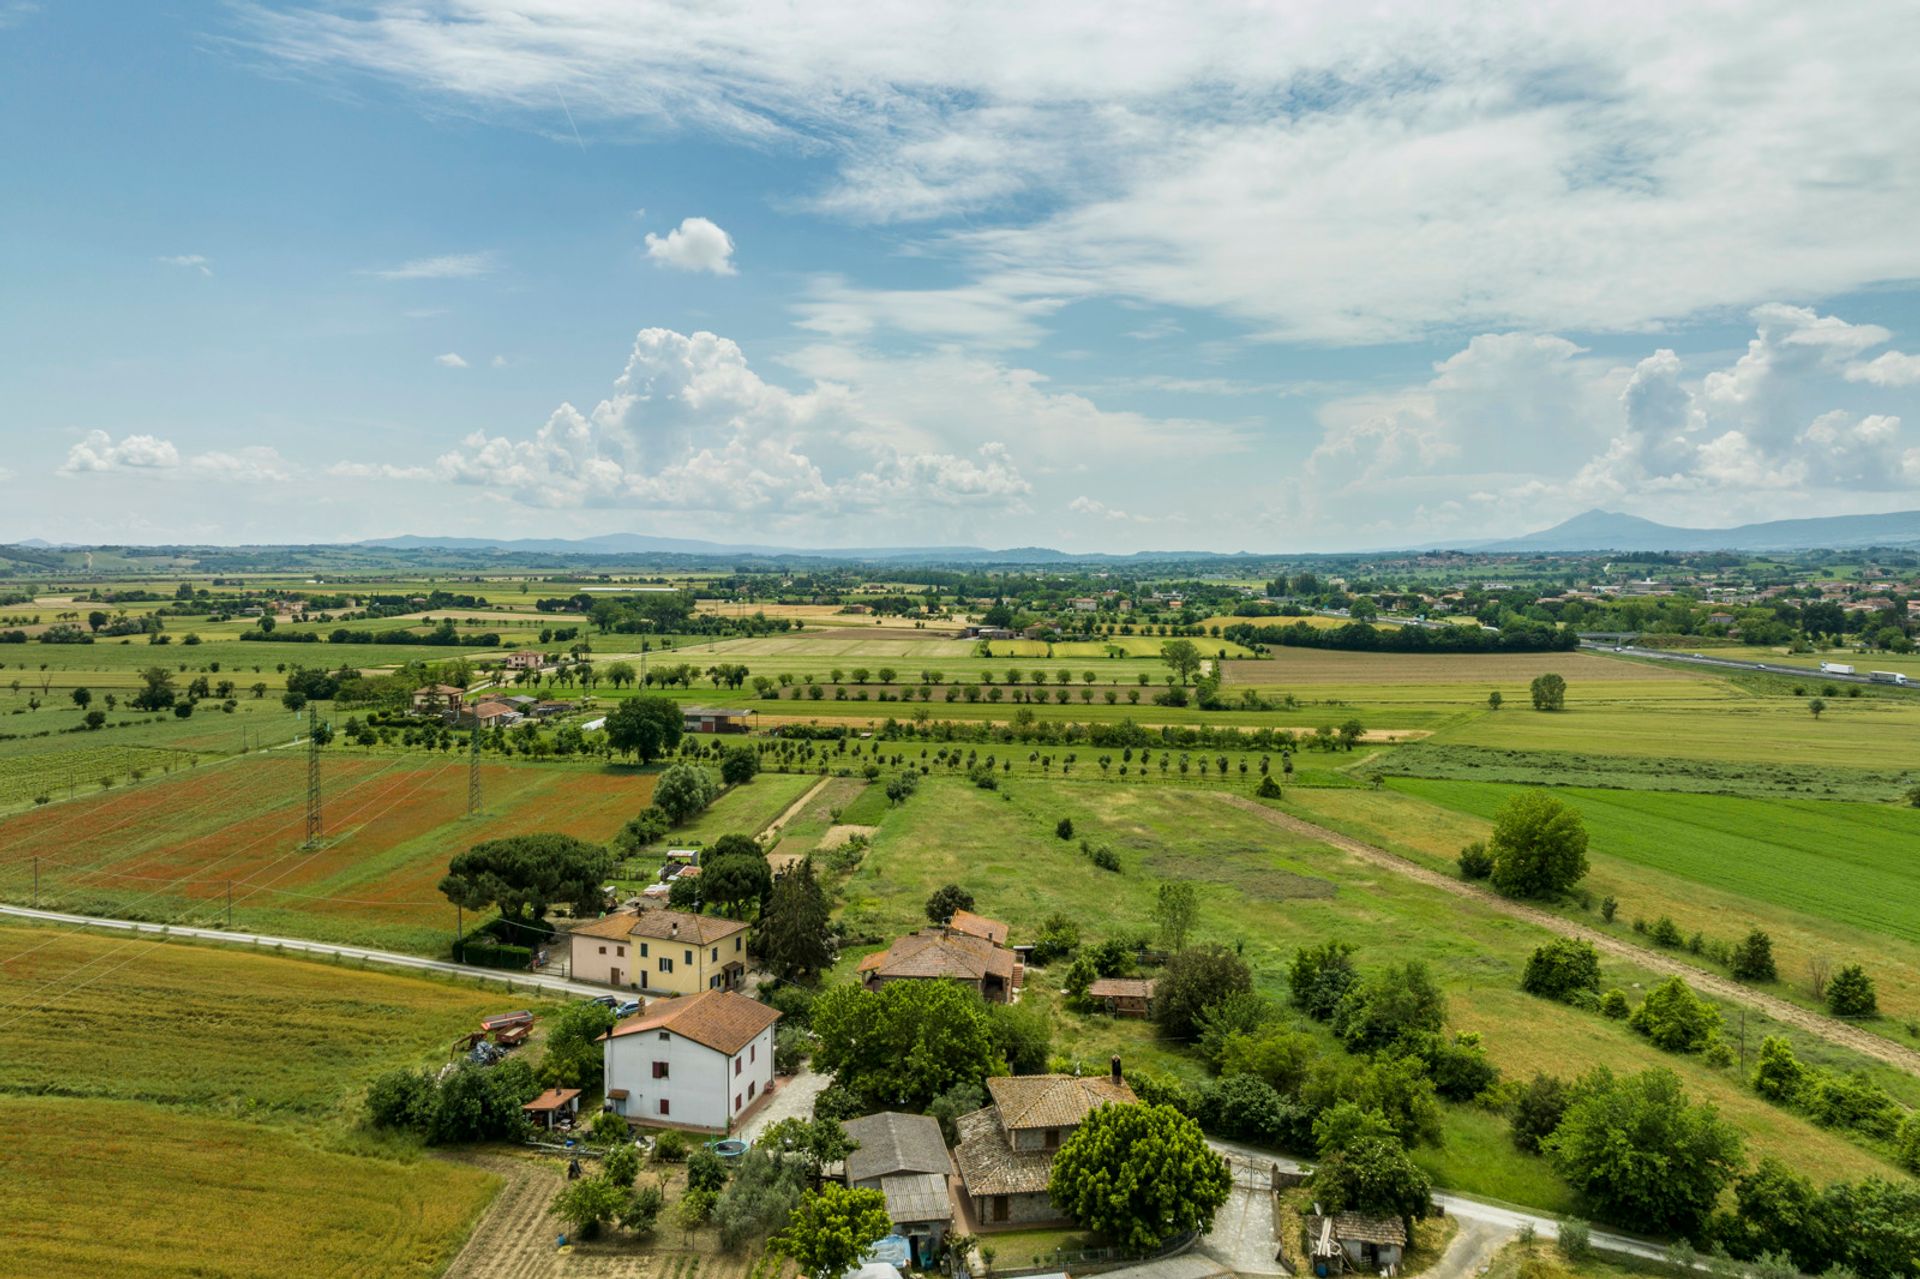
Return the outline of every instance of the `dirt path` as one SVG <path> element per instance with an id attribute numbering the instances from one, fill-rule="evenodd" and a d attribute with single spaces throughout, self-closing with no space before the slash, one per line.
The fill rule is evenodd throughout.
<path id="1" fill-rule="evenodd" d="M 1233 806 L 1255 814 L 1288 832 L 1334 846 L 1356 857 L 1458 897 L 1469 899 L 1509 916 L 1522 919 L 1560 935 L 1588 941 L 1601 951 L 1663 973 L 1680 975 L 1698 989 L 1759 1010 L 1780 1021 L 1894 1067 L 1920 1075 L 1920 1053 L 1835 1018 L 1829 1017 L 1657 951 L 1646 950 L 1606 933 L 1420 865 L 1381 848 L 1271 808 L 1243 796 L 1223 794 L 1219 798 Z"/>
<path id="2" fill-rule="evenodd" d="M 779 834 L 828 784 L 831 778 L 823 776 L 760 832 L 760 837 Z"/>
<path id="3" fill-rule="evenodd" d="M 557 1258 L 555 1237 L 565 1229 L 548 1212 L 548 1206 L 564 1182 L 564 1170 L 554 1161 L 486 1152 L 459 1159 L 501 1175 L 505 1183 L 446 1272 L 445 1279 L 542 1279 L 555 1271 Z"/>

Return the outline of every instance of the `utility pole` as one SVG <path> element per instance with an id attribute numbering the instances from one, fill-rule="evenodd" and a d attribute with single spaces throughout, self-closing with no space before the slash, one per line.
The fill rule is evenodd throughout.
<path id="1" fill-rule="evenodd" d="M 310 705 L 308 722 L 306 838 L 302 848 L 315 849 L 321 839 L 322 825 L 320 766 L 318 730 L 319 726 L 317 707 Z"/>
<path id="2" fill-rule="evenodd" d="M 470 733 L 470 744 L 468 774 L 468 795 L 467 816 L 470 818 L 480 816 L 483 807 L 480 768 L 480 725 L 476 711 L 473 728 Z"/>
<path id="3" fill-rule="evenodd" d="M 34 908 L 38 909 L 39 867 L 40 858 L 36 856 L 33 860 L 33 895 L 32 900 Z"/>
<path id="4" fill-rule="evenodd" d="M 227 882 L 225 921 L 225 926 L 231 929 L 232 894 L 233 882 L 230 877 Z"/>

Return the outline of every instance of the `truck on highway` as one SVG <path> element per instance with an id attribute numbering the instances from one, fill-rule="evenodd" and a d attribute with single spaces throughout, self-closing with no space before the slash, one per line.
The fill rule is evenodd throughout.
<path id="1" fill-rule="evenodd" d="M 1824 674 L 1843 675 L 1851 676 L 1856 673 L 1854 666 L 1850 664 L 1822 661 L 1819 666 L 1819 670 Z"/>
<path id="2" fill-rule="evenodd" d="M 1870 682 L 1906 686 L 1911 682 L 1906 675 L 1897 672 L 1879 671 L 1871 671 L 1869 675 Z"/>

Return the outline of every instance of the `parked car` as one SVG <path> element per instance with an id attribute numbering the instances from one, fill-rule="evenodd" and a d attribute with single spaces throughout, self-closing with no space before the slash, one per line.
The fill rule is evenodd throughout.
<path id="1" fill-rule="evenodd" d="M 623 1018 L 633 1015 L 641 1011 L 643 1007 L 642 1001 L 635 999 L 620 1003 L 614 1010 L 617 1016 Z"/>
<path id="2" fill-rule="evenodd" d="M 605 994 L 587 997 L 582 1002 L 599 1004 L 610 1009 L 617 1009 L 620 1004 L 619 998 L 611 994 Z"/>

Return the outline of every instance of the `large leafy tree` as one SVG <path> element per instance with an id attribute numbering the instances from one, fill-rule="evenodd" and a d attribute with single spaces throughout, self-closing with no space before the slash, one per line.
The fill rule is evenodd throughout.
<path id="1" fill-rule="evenodd" d="M 881 1191 L 829 1184 L 806 1194 L 792 1215 L 786 1229 L 771 1241 L 772 1247 L 792 1258 L 811 1279 L 839 1279 L 858 1264 L 874 1242 L 890 1233 L 891 1223 Z"/>
<path id="2" fill-rule="evenodd" d="M 532 834 L 487 841 L 455 856 L 439 886 L 446 898 L 465 909 L 479 911 L 496 906 L 504 918 L 523 923 L 542 919 L 551 905 L 567 903 L 577 915 L 593 917 L 602 909 L 602 888 L 613 866 L 606 847 L 559 834 Z"/>
<path id="3" fill-rule="evenodd" d="M 1431 1208 L 1432 1186 L 1427 1174 L 1414 1163 L 1401 1143 L 1390 1135 L 1366 1134 L 1345 1142 L 1325 1154 L 1314 1173 L 1314 1190 L 1325 1206 L 1334 1211 L 1352 1211 L 1374 1216 L 1391 1216 L 1409 1220 L 1425 1217 Z"/>
<path id="4" fill-rule="evenodd" d="M 1652 1040 L 1658 1047 L 1671 1052 L 1696 1052 L 1704 1050 L 1712 1040 L 1721 1023 L 1720 1014 L 1714 1007 L 1698 997 L 1681 977 L 1675 975 L 1651 989 L 1641 1004 L 1630 1016 L 1629 1025 Z"/>
<path id="5" fill-rule="evenodd" d="M 1154 1015 L 1165 1035 L 1183 1041 L 1192 1038 L 1199 1032 L 1203 1013 L 1229 997 L 1251 990 L 1251 973 L 1244 961 L 1232 951 L 1217 944 L 1182 951 L 1172 956 L 1156 983 Z"/>
<path id="6" fill-rule="evenodd" d="M 637 755 L 641 763 L 648 763 L 674 750 L 679 744 L 683 730 L 683 717 L 678 704 L 670 698 L 658 696 L 637 696 L 624 701 L 609 714 L 605 726 L 609 744 L 623 755 Z"/>
<path id="7" fill-rule="evenodd" d="M 1127 1249 L 1146 1252 L 1188 1231 L 1207 1229 L 1231 1192 L 1232 1178 L 1224 1160 L 1208 1146 L 1198 1124 L 1167 1105 L 1110 1104 L 1096 1109 L 1063 1144 L 1052 1162 L 1048 1191 L 1053 1204 L 1081 1227 L 1103 1234 Z"/>
<path id="8" fill-rule="evenodd" d="M 695 763 L 676 763 L 663 771 L 657 780 L 653 794 L 653 804 L 662 810 L 676 824 L 683 823 L 707 808 L 715 796 L 718 789 L 710 772 Z"/>
<path id="9" fill-rule="evenodd" d="M 548 1086 L 591 1089 L 599 1086 L 603 1071 L 603 1049 L 599 1041 L 618 1021 L 613 1010 L 598 1002 L 583 1001 L 566 1005 L 549 1021 L 545 1055 L 540 1068 L 540 1080 Z"/>
<path id="10" fill-rule="evenodd" d="M 711 858 L 702 866 L 697 885 L 703 903 L 737 918 L 745 914 L 748 908 L 764 901 L 772 886 L 772 874 L 767 861 L 762 854 L 733 852 Z"/>
<path id="11" fill-rule="evenodd" d="M 852 985 L 830 988 L 813 1004 L 812 1027 L 819 1040 L 813 1064 L 827 1072 L 868 1110 L 887 1108 L 921 1111 L 939 1095 L 957 1084 L 978 1084 L 988 1076 L 1007 1074 L 1006 1062 L 995 1047 L 994 1030 L 986 1003 L 969 987 L 949 981 L 913 980 L 891 982 L 872 992 Z"/>
<path id="12" fill-rule="evenodd" d="M 1674 1072 L 1658 1068 L 1620 1079 L 1601 1066 L 1582 1078 L 1556 1131 L 1541 1144 L 1556 1170 L 1590 1203 L 1598 1216 L 1636 1230 L 1687 1235 L 1696 1232 L 1742 1164 L 1742 1140 L 1710 1104 L 1692 1104 Z"/>
<path id="13" fill-rule="evenodd" d="M 1588 836 L 1578 812 L 1545 792 L 1535 790 L 1514 797 L 1498 812 L 1489 846 L 1493 859 L 1492 884 L 1501 894 L 1518 897 L 1551 897 L 1566 891 L 1588 872 Z"/>
<path id="14" fill-rule="evenodd" d="M 1537 947 L 1528 961 L 1521 982 L 1522 989 L 1531 994 L 1551 999 L 1566 1000 L 1588 990 L 1596 999 L 1600 992 L 1601 978 L 1598 953 L 1590 942 L 1574 938 L 1557 938 Z"/>
<path id="15" fill-rule="evenodd" d="M 1351 1052 L 1364 1053 L 1386 1048 L 1407 1037 L 1440 1031 L 1446 1020 L 1446 1000 L 1424 962 L 1416 960 L 1383 969 L 1349 990 L 1334 1013 L 1333 1026 Z"/>
<path id="16" fill-rule="evenodd" d="M 815 874 L 810 856 L 806 857 L 776 878 L 755 932 L 765 964 L 776 975 L 784 979 L 805 978 L 821 972 L 833 962 L 834 952 L 831 929 L 831 905 Z"/>

